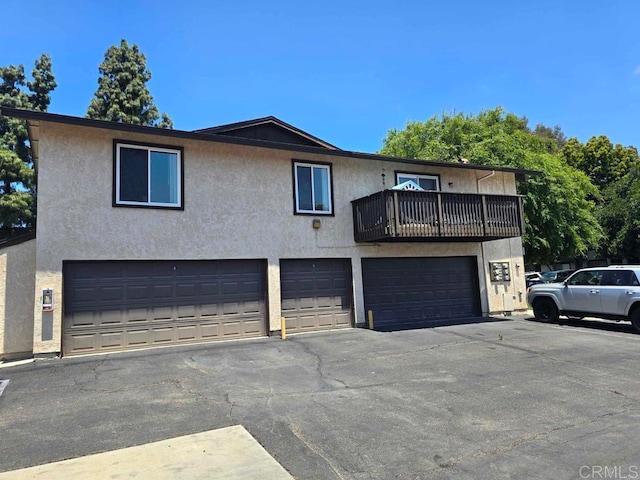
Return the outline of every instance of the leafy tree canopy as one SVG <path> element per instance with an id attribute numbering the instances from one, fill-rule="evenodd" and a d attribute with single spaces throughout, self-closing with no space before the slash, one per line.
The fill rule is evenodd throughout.
<path id="1" fill-rule="evenodd" d="M 587 174 L 595 185 L 601 190 L 620 179 L 639 163 L 638 151 L 634 146 L 625 147 L 619 144 L 614 145 L 605 135 L 591 137 L 585 145 L 574 138 L 569 139 L 560 151 L 560 155 L 570 165 L 577 168 Z"/>
<path id="2" fill-rule="evenodd" d="M 473 163 L 543 171 L 543 176 L 529 178 L 518 187 L 525 196 L 526 231 L 524 241 L 528 262 L 549 264 L 559 259 L 583 256 L 589 248 L 595 247 L 602 235 L 602 230 L 594 214 L 595 201 L 600 194 L 584 173 L 569 165 L 556 153 L 564 136 L 559 129 L 536 127 L 537 132 L 529 130 L 527 119 L 506 112 L 500 107 L 474 115 L 458 114 L 435 116 L 424 122 L 409 122 L 404 130 L 392 130 L 387 133 L 381 153 L 395 156 L 442 161 L 458 161 L 463 157 Z"/>
<path id="3" fill-rule="evenodd" d="M 626 260 L 632 263 L 640 262 L 640 209 L 640 166 L 636 163 L 628 173 L 604 189 L 602 206 L 598 209 L 598 216 L 609 240 L 603 244 L 603 253 L 618 261 Z"/>
<path id="4" fill-rule="evenodd" d="M 532 133 L 538 136 L 551 139 L 555 141 L 555 152 L 563 148 L 567 141 L 566 137 L 559 126 L 557 125 L 552 128 L 546 126 L 542 124 L 538 124 L 535 128 Z"/>
<path id="5" fill-rule="evenodd" d="M 33 226 L 35 214 L 35 178 L 26 125 L 21 120 L 0 116 L 0 228 L 3 236 L 9 236 L 14 229 Z M 35 66 L 32 72 L 32 80 L 27 81 L 23 65 L 0 67 L 0 106 L 46 111 L 50 103 L 50 92 L 57 87 L 52 70 L 52 63 L 49 55 L 43 54 L 35 62 Z"/>
<path id="6" fill-rule="evenodd" d="M 99 67 L 98 89 L 88 108 L 86 116 L 90 118 L 125 123 L 166 128 L 173 128 L 173 123 L 167 114 L 160 114 L 146 85 L 151 78 L 151 72 L 146 65 L 146 57 L 134 43 L 131 47 L 124 38 L 118 46 L 111 46 L 104 55 L 104 60 Z"/>

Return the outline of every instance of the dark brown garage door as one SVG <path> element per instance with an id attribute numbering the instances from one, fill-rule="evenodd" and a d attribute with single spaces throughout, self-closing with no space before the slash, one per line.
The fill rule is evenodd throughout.
<path id="1" fill-rule="evenodd" d="M 64 262 L 64 289 L 63 353 L 67 355 L 213 340 L 262 336 L 266 334 L 265 283 L 265 267 L 263 261 L 253 260 L 219 261 L 151 261 L 129 262 Z"/>
<path id="2" fill-rule="evenodd" d="M 365 312 L 372 310 L 375 330 L 391 330 L 405 328 L 417 328 L 446 324 L 447 320 L 481 316 L 476 257 L 447 257 L 445 258 L 379 258 L 362 260 Z"/>
<path id="3" fill-rule="evenodd" d="M 294 260 L 281 260 L 280 265 L 281 279 L 282 315 L 286 320 L 286 329 L 288 333 L 295 333 L 345 327 L 351 327 L 352 309 L 351 264 L 349 259 L 299 259 Z"/>

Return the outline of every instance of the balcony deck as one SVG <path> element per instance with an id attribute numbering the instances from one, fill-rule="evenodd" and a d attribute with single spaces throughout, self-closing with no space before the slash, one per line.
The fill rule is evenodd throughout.
<path id="1" fill-rule="evenodd" d="M 522 236 L 524 232 L 522 196 L 433 192 L 435 191 L 417 191 L 386 190 L 352 201 L 355 242 L 392 242 L 485 241 Z"/>

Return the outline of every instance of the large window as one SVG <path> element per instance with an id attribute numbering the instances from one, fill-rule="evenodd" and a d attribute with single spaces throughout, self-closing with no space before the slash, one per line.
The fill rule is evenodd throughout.
<path id="1" fill-rule="evenodd" d="M 161 207 L 168 208 L 182 208 L 182 149 L 146 146 L 124 143 L 115 143 L 115 184 L 114 201 L 116 205 Z"/>
<path id="2" fill-rule="evenodd" d="M 333 214 L 331 183 L 331 165 L 294 162 L 295 214 Z"/>
<path id="3" fill-rule="evenodd" d="M 413 181 L 414 182 L 425 190 L 430 191 L 440 191 L 439 176 L 435 175 L 417 174 L 408 173 L 396 172 L 396 185 L 409 181 Z"/>

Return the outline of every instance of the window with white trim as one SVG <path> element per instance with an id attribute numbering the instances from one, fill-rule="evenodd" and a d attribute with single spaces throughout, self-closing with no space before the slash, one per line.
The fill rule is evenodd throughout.
<path id="1" fill-rule="evenodd" d="M 182 151 L 177 149 L 121 143 L 116 143 L 115 162 L 115 205 L 142 206 L 174 208 L 182 208 Z"/>
<path id="2" fill-rule="evenodd" d="M 432 191 L 440 191 L 439 176 L 435 175 L 416 174 L 406 173 L 402 173 L 398 172 L 396 175 L 396 185 L 409 181 L 413 181 L 425 190 Z"/>
<path id="3" fill-rule="evenodd" d="M 331 165 L 299 162 L 294 162 L 294 187 L 295 213 L 302 214 L 333 214 L 332 204 Z"/>

